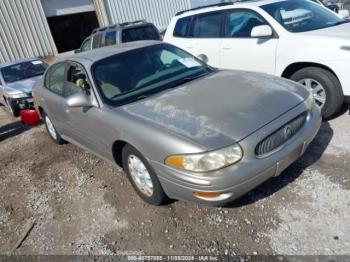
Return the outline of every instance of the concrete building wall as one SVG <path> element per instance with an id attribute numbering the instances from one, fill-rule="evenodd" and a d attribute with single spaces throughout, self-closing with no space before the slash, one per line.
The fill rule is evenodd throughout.
<path id="1" fill-rule="evenodd" d="M 57 50 L 48 25 L 40 0 L 0 0 L 0 62 L 11 61 L 25 57 L 33 57 L 53 55 L 57 54 Z"/>
<path id="2" fill-rule="evenodd" d="M 178 12 L 187 9 L 191 7 L 191 0 L 104 0 L 105 4 L 106 11 L 109 19 L 110 24 L 139 20 L 145 19 L 150 22 L 154 23 L 158 28 L 166 28 L 172 17 Z"/>

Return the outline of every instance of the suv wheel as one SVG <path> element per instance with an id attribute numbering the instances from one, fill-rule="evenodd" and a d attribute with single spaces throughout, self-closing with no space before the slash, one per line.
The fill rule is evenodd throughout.
<path id="1" fill-rule="evenodd" d="M 156 174 L 145 158 L 133 147 L 127 144 L 123 149 L 122 155 L 123 165 L 125 171 L 130 181 L 138 195 L 146 202 L 150 204 L 158 206 L 167 203 L 169 199 L 166 195 L 160 183 Z"/>
<path id="2" fill-rule="evenodd" d="M 43 113 L 42 116 L 42 117 L 44 120 L 45 125 L 50 137 L 55 143 L 60 145 L 64 144 L 64 141 L 59 134 L 47 114 Z"/>
<path id="3" fill-rule="evenodd" d="M 343 104 L 344 98 L 341 85 L 339 81 L 334 74 L 324 69 L 315 67 L 308 67 L 300 70 L 296 72 L 291 76 L 291 80 L 293 80 L 302 84 L 308 88 L 313 94 L 315 99 L 316 104 L 322 109 L 322 115 L 324 119 L 328 119 L 336 114 L 340 109 Z"/>

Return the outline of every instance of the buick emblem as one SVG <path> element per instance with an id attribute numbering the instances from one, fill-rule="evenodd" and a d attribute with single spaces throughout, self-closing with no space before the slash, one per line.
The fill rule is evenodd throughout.
<path id="1" fill-rule="evenodd" d="M 284 137 L 285 139 L 289 139 L 292 135 L 292 127 L 290 125 L 286 125 L 288 126 L 285 126 L 283 131 Z"/>

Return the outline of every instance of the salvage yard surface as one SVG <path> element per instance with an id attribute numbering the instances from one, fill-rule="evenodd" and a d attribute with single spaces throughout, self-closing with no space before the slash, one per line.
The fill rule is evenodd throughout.
<path id="1" fill-rule="evenodd" d="M 36 223 L 14 254 L 17 254 L 183 254 L 201 255 L 206 254 L 325 254 L 350 254 L 350 116 L 345 114 L 323 125 L 318 135 L 304 156 L 289 168 L 279 177 L 271 179 L 255 190 L 226 208 L 218 208 L 199 206 L 181 201 L 162 207 L 149 206 L 139 199 L 121 170 L 70 144 L 59 146 L 54 144 L 48 136 L 44 126 L 29 128 L 22 126 L 18 120 L 9 116 L 4 107 L 0 107 L 0 254 L 9 254 L 31 223 Z"/>

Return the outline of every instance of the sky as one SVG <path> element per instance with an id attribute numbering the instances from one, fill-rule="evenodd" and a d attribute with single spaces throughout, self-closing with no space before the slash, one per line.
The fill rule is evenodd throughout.
<path id="1" fill-rule="evenodd" d="M 221 1 L 217 0 L 191 0 L 191 3 L 192 7 L 196 7 L 206 5 L 215 4 Z"/>

